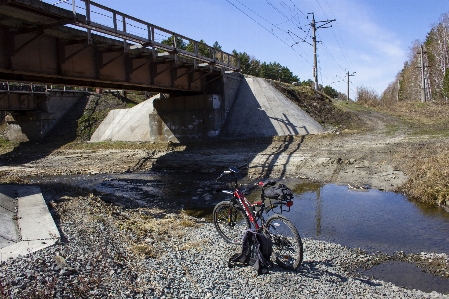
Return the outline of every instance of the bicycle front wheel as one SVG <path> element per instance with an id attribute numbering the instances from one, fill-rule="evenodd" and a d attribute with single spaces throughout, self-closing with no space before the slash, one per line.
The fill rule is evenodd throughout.
<path id="1" fill-rule="evenodd" d="M 294 270 L 299 267 L 303 260 L 303 243 L 297 230 L 291 221 L 282 215 L 275 214 L 268 218 L 266 224 L 266 228 L 268 231 L 273 244 L 273 250 L 272 257 L 280 267 L 290 270 Z"/>
<path id="2" fill-rule="evenodd" d="M 242 240 L 244 232 L 250 227 L 250 223 L 243 209 L 238 206 L 233 205 L 230 201 L 224 201 L 217 204 L 214 209 L 213 214 L 213 218 L 214 224 L 218 232 L 223 239 L 227 242 L 233 244 L 242 244 Z"/>

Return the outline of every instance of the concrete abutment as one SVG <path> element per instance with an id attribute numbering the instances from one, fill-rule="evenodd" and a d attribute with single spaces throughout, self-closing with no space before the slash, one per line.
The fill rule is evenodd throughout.
<path id="1" fill-rule="evenodd" d="M 51 130 L 57 126 L 65 126 L 67 122 L 76 120 L 64 118 L 67 113 L 71 110 L 73 106 L 81 100 L 87 98 L 87 94 L 85 92 L 73 91 L 51 91 L 49 94 L 37 102 L 35 110 L 15 111 L 8 112 L 4 118 L 7 126 L 4 135 L 11 141 L 18 142 L 22 142 L 38 140 L 44 138 Z"/>

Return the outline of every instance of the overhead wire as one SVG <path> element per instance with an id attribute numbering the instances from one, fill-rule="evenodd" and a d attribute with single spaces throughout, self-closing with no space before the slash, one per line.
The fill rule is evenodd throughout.
<path id="1" fill-rule="evenodd" d="M 267 31 L 283 43 L 291 48 L 285 41 L 275 34 L 274 33 L 274 32 L 269 30 L 259 22 L 252 17 L 247 13 L 240 8 L 229 0 L 224 0 L 233 6 L 241 12 L 246 16 L 256 23 L 265 30 Z M 235 0 L 243 6 L 274 27 L 282 31 L 282 33 L 286 31 L 273 24 L 269 21 L 259 15 L 238 0 Z M 291 49 L 295 52 L 303 59 L 308 63 L 310 63 L 306 58 L 294 49 L 293 48 Z"/>
<path id="2" fill-rule="evenodd" d="M 296 50 L 293 46 L 302 42 L 306 42 L 310 45 L 306 39 L 311 38 L 311 27 L 310 25 L 307 31 L 303 29 L 303 25 L 301 23 L 301 16 L 306 19 L 307 15 L 291 0 L 289 0 L 289 4 L 284 1 L 279 1 L 279 5 L 283 8 L 278 8 L 272 1 L 266 0 L 266 3 L 276 11 L 285 20 L 276 24 L 262 16 L 246 5 L 239 0 L 234 0 L 235 4 L 229 0 L 225 0 L 265 30 L 269 32 L 279 40 L 288 46 L 294 51 L 303 59 L 308 63 L 310 63 L 307 58 Z M 329 49 L 326 44 L 322 43 L 325 56 L 329 57 L 329 61 L 337 75 L 334 75 L 340 80 L 336 81 L 329 79 L 325 72 L 323 73 L 321 66 L 318 66 L 322 83 L 323 81 L 323 77 L 328 81 L 334 81 L 329 84 L 344 82 L 346 80 L 339 74 L 346 70 L 335 58 Z M 279 34 L 285 35 L 293 41 L 294 45 L 289 45 L 286 40 L 273 32 L 273 29 L 270 30 L 254 17 L 249 14 L 253 14 L 265 22 L 271 25 L 273 28 L 278 30 Z M 304 38 L 295 33 L 292 29 L 284 29 L 279 27 L 289 22 L 299 30 L 305 34 Z M 335 32 L 332 29 L 332 32 L 340 50 L 348 66 L 347 52 L 345 53 Z M 327 16 L 319 0 L 316 1 L 324 15 Z M 332 12 L 328 3 L 326 2 L 329 9 Z M 338 32 L 341 40 L 341 32 Z M 303 47 L 299 48 L 304 51 Z M 241 6 L 240 8 L 237 3 Z"/>
<path id="3" fill-rule="evenodd" d="M 344 39 L 342 38 L 340 29 L 339 28 L 338 22 L 337 22 L 335 27 L 337 32 L 338 33 L 340 38 L 337 38 L 337 37 L 334 31 L 333 32 L 335 39 L 336 40 L 342 54 L 348 66 L 351 68 L 353 67 L 351 63 L 352 62 L 348 60 L 348 57 L 345 42 L 344 44 Z M 328 0 L 322 0 L 325 1 L 329 9 L 329 11 L 333 14 L 332 8 L 331 7 L 327 1 Z M 345 50 L 344 52 L 340 43 L 340 39 L 343 44 Z"/>
<path id="4" fill-rule="evenodd" d="M 288 7 L 286 3 L 281 1 L 280 4 L 290 13 L 290 17 L 285 14 L 271 2 L 268 0 L 266 0 L 267 4 L 268 4 L 276 11 L 282 16 L 289 21 L 297 28 L 302 31 L 306 33 L 306 37 L 304 38 L 301 37 L 297 35 L 291 30 L 287 30 L 288 35 L 291 37 L 293 43 L 290 47 L 295 51 L 296 50 L 292 48 L 301 42 L 305 42 L 308 43 L 306 39 L 310 31 L 310 27 L 308 32 L 301 28 L 301 24 L 300 20 L 295 18 L 298 14 L 295 15 L 291 13 L 292 9 Z M 300 38 L 300 42 L 299 42 L 291 35 L 295 35 L 299 40 Z M 304 50 L 303 48 L 299 48 L 304 52 L 304 55 L 308 55 Z M 297 23 L 293 22 L 296 21 Z"/>

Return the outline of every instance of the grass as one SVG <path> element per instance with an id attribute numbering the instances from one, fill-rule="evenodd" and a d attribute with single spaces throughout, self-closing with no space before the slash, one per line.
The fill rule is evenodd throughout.
<path id="1" fill-rule="evenodd" d="M 433 204 L 449 206 L 449 153 L 447 150 L 449 142 L 439 142 L 437 141 L 426 144 L 419 148 L 412 148 L 406 149 L 395 155 L 406 156 L 404 167 L 410 178 L 400 190 L 406 193 L 413 199 Z"/>
<path id="2" fill-rule="evenodd" d="M 443 105 L 430 102 L 425 103 L 415 102 L 401 102 L 393 105 L 376 107 L 376 110 L 399 117 L 409 129 L 411 134 L 415 136 L 421 136 L 425 135 L 432 136 L 441 136 L 445 137 L 449 136 L 449 105 Z"/>
<path id="3" fill-rule="evenodd" d="M 186 212 L 182 211 L 180 213 L 163 215 L 159 213 L 141 213 L 135 210 L 128 210 L 129 216 L 122 219 L 119 217 L 115 217 L 116 225 L 130 237 L 130 250 L 139 257 L 144 258 L 159 258 L 164 252 L 166 247 L 164 243 L 174 239 L 182 239 L 185 235 L 185 228 L 193 227 L 197 227 L 197 222 L 190 216 Z M 199 246 L 199 244 L 192 244 L 188 245 L 184 244 L 185 249 Z"/>
<path id="4" fill-rule="evenodd" d="M 156 150 L 167 150 L 168 144 L 166 143 L 142 142 L 109 141 L 103 142 L 79 142 L 75 141 L 66 144 L 60 147 L 61 150 L 97 150 L 120 149 L 133 149 Z M 185 146 L 178 144 L 171 144 L 170 146 L 172 150 L 184 150 Z"/>
<path id="5" fill-rule="evenodd" d="M 356 102 L 350 101 L 345 101 L 339 100 L 333 102 L 335 106 L 341 108 L 339 109 L 354 111 L 361 111 L 368 112 L 373 110 L 372 108 L 357 104 Z"/>
<path id="6" fill-rule="evenodd" d="M 138 256 L 142 258 L 156 258 L 158 255 L 158 249 L 154 247 L 150 244 L 143 243 L 141 244 L 136 244 L 131 247 L 131 251 Z"/>
<path id="7" fill-rule="evenodd" d="M 13 142 L 9 141 L 6 139 L 0 136 L 0 155 L 6 153 L 11 152 L 14 148 L 18 146 L 18 143 Z M 0 128 L 0 132 L 2 131 Z"/>

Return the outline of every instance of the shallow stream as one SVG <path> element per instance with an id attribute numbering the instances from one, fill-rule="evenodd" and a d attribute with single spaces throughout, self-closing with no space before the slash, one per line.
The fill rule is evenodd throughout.
<path id="1" fill-rule="evenodd" d="M 371 189 L 352 189 L 345 186 L 326 184 L 305 183 L 298 179 L 289 179 L 282 182 L 292 189 L 295 195 L 291 212 L 283 214 L 293 221 L 302 237 L 308 237 L 337 243 L 353 248 L 358 248 L 371 252 L 380 251 L 389 255 L 399 251 L 418 254 L 422 252 L 444 253 L 449 255 L 449 213 L 443 209 L 410 201 L 404 195 Z M 63 183 L 87 188 L 129 199 L 162 206 L 177 207 L 192 210 L 209 212 L 217 202 L 225 199 L 227 195 L 207 192 L 205 187 L 215 179 L 216 174 L 179 174 L 157 173 L 90 175 L 55 177 L 36 178 L 34 183 Z M 449 281 L 424 272 L 413 265 L 401 262 L 393 263 L 384 263 L 364 272 L 368 276 L 388 281 L 404 287 L 419 289 L 429 292 L 433 290 L 449 294 Z M 256 189 L 248 198 L 253 201 L 260 194 Z"/>

